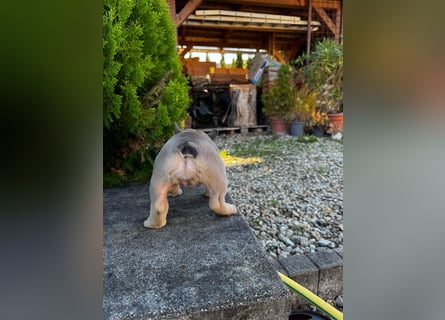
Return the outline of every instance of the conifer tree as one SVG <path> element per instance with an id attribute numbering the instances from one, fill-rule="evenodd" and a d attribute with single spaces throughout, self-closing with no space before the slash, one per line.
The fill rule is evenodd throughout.
<path id="1" fill-rule="evenodd" d="M 186 116 L 186 112 L 189 102 L 187 80 L 181 72 L 182 67 L 176 49 L 175 28 L 170 16 L 166 0 L 104 0 L 103 27 L 103 126 L 104 170 L 124 173 L 128 176 L 134 175 L 138 170 L 144 170 L 149 174 L 156 152 L 167 138 L 172 134 L 172 123 L 182 121 Z"/>

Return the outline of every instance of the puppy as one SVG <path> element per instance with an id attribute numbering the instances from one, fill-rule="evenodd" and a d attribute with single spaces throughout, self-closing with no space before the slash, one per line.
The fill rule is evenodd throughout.
<path id="1" fill-rule="evenodd" d="M 209 206 L 216 213 L 220 215 L 234 215 L 237 211 L 235 206 L 225 202 L 225 197 L 227 190 L 227 181 L 224 162 L 220 156 L 217 148 L 212 139 L 216 137 L 217 132 L 215 131 L 208 135 L 200 131 L 190 129 L 182 130 L 174 123 L 176 134 L 166 142 L 155 159 L 152 177 L 150 183 L 150 189 L 151 205 L 149 217 L 144 222 L 144 226 L 148 228 L 161 228 L 166 225 L 169 206 L 167 198 L 168 195 L 175 196 L 182 194 L 181 186 L 198 185 L 202 184 L 206 186 L 204 195 L 209 197 Z"/>

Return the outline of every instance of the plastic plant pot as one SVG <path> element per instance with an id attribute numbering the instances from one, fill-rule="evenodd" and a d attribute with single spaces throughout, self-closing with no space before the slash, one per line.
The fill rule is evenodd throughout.
<path id="1" fill-rule="evenodd" d="M 310 311 L 300 310 L 296 310 L 291 313 L 289 317 L 289 320 L 331 320 L 330 318 L 322 314 L 316 312 Z"/>

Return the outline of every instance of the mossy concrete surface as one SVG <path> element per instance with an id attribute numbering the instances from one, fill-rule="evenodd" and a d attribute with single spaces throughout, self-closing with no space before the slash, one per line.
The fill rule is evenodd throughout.
<path id="1" fill-rule="evenodd" d="M 135 184 L 119 188 L 104 189 L 104 293 L 103 306 L 105 319 L 264 319 L 284 320 L 288 318 L 292 305 L 292 298 L 288 290 L 280 280 L 274 268 L 269 262 L 242 215 L 238 214 L 230 217 L 221 217 L 212 212 L 208 206 L 208 199 L 202 196 L 203 189 L 199 187 L 184 188 L 181 196 L 169 198 L 170 207 L 167 219 L 167 225 L 161 229 L 147 229 L 143 227 L 143 222 L 148 216 L 150 204 L 148 184 Z"/>

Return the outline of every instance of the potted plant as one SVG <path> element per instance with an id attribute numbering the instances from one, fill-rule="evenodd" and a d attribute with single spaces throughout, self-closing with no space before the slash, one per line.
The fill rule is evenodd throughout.
<path id="1" fill-rule="evenodd" d="M 287 127 L 286 122 L 294 122 L 299 121 L 304 123 L 307 119 L 310 113 L 310 105 L 315 97 L 308 88 L 298 88 L 295 75 L 295 70 L 289 65 L 282 65 L 279 69 L 277 75 L 277 80 L 269 90 L 263 93 L 261 99 L 263 103 L 263 113 L 268 116 L 273 130 L 277 133 L 283 134 L 287 133 Z M 281 122 L 281 131 L 277 132 L 275 126 L 277 122 Z"/>
<path id="2" fill-rule="evenodd" d="M 307 56 L 302 54 L 296 61 L 297 65 L 301 65 L 304 75 L 304 81 L 310 88 L 316 92 L 317 96 L 316 102 L 318 110 L 325 112 L 329 118 L 329 123 L 328 128 L 334 132 L 343 131 L 343 42 L 338 43 L 333 39 L 323 39 L 316 44 L 314 49 L 309 56 L 309 63 L 304 66 Z"/>
<path id="3" fill-rule="evenodd" d="M 262 93 L 261 100 L 263 104 L 263 108 L 262 110 L 265 116 L 269 118 L 269 121 L 271 125 L 273 132 L 279 134 L 287 134 L 287 125 L 284 119 L 284 115 L 285 116 L 290 105 L 287 102 L 287 97 L 289 93 L 289 66 L 283 65 L 278 69 L 277 79 L 273 85 L 266 91 Z"/>
<path id="4" fill-rule="evenodd" d="M 325 129 L 326 129 L 329 121 L 327 112 L 319 108 L 314 104 L 312 108 L 310 118 L 307 124 L 308 125 L 308 129 L 311 130 L 313 135 L 318 137 L 322 137 L 324 134 Z"/>
<path id="5" fill-rule="evenodd" d="M 303 85 L 299 88 L 294 85 L 289 95 L 289 102 L 290 104 L 287 112 L 283 118 L 289 122 L 290 134 L 293 136 L 302 136 L 304 133 L 304 128 L 311 115 L 311 111 L 315 105 L 316 99 L 316 94 L 314 91 L 310 90 L 308 86 Z"/>

